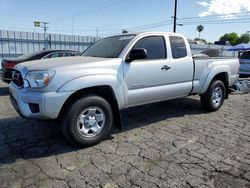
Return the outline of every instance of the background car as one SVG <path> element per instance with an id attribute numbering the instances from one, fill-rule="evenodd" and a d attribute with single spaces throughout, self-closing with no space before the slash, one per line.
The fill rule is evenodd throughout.
<path id="1" fill-rule="evenodd" d="M 239 57 L 240 61 L 240 67 L 239 74 L 242 76 L 250 76 L 250 51 L 246 51 L 239 54 L 241 55 Z"/>
<path id="2" fill-rule="evenodd" d="M 3 59 L 1 64 L 2 68 L 2 71 L 0 72 L 0 76 L 3 82 L 8 83 L 11 81 L 12 71 L 15 65 L 16 65 L 23 62 L 35 60 L 43 59 L 60 57 L 73 56 L 77 56 L 81 55 L 81 52 L 76 51 L 64 50 L 42 50 L 44 51 L 39 51 L 34 53 L 23 55 L 15 58 L 9 59 Z"/>

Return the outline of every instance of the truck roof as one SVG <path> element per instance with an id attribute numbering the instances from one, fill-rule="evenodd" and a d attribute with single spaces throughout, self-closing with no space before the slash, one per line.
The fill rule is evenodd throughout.
<path id="1" fill-rule="evenodd" d="M 158 34 L 163 35 L 171 35 L 184 37 L 184 35 L 179 33 L 167 32 L 133 32 L 129 33 L 125 33 L 112 35 L 110 36 L 120 36 L 135 35 L 137 36 L 142 35 L 155 35 L 153 34 L 160 35 Z"/>

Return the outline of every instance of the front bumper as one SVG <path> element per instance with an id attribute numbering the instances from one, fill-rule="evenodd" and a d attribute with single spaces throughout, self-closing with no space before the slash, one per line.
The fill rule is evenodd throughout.
<path id="1" fill-rule="evenodd" d="M 11 100 L 12 104 L 16 110 L 21 116 L 32 119 L 56 119 L 58 116 L 64 103 L 65 103 L 68 98 L 73 92 L 45 92 L 45 93 L 33 91 L 29 91 L 28 89 L 24 88 L 18 88 L 12 81 L 9 86 L 10 96 L 11 94 Z M 34 112 L 31 107 L 34 104 L 38 106 L 38 111 Z"/>

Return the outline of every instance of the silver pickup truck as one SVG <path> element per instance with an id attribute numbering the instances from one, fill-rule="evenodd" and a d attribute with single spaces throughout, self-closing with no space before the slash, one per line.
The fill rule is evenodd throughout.
<path id="1" fill-rule="evenodd" d="M 9 86 L 11 97 L 11 101 L 16 110 L 24 117 L 34 119 L 56 119 L 60 120 L 62 132 L 67 139 L 72 143 L 87 146 L 93 145 L 98 143 L 107 137 L 111 132 L 113 126 L 121 127 L 120 110 L 135 106 L 167 100 L 185 97 L 196 94 L 200 95 L 202 107 L 209 111 L 216 111 L 222 106 L 224 99 L 228 99 L 228 88 L 233 85 L 238 78 L 239 64 L 238 59 L 211 59 L 207 58 L 201 59 L 193 59 L 188 41 L 184 36 L 174 33 L 149 32 L 143 33 L 119 35 L 108 37 L 100 40 L 86 50 L 81 57 L 68 57 L 27 62 L 20 64 L 16 66 L 12 76 L 12 81 Z"/>

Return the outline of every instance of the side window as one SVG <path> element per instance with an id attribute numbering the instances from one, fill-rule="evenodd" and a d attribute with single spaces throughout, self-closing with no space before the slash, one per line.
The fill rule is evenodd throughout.
<path id="1" fill-rule="evenodd" d="M 187 50 L 184 39 L 181 37 L 175 36 L 171 36 L 169 37 L 170 41 L 171 49 L 173 58 L 176 59 L 182 58 L 187 56 Z"/>
<path id="2" fill-rule="evenodd" d="M 166 57 L 166 48 L 165 41 L 164 37 L 160 36 L 154 36 L 150 37 L 146 37 L 138 41 L 133 48 L 134 49 L 139 48 L 143 48 L 147 50 L 148 55 L 147 59 L 165 59 Z"/>
<path id="3" fill-rule="evenodd" d="M 63 55 L 64 57 L 71 56 L 72 56 L 72 54 L 67 52 L 66 51 Z"/>
<path id="4" fill-rule="evenodd" d="M 61 52 L 57 52 L 59 53 L 55 53 L 51 54 L 50 58 L 52 58 L 63 57 L 63 53 Z"/>
<path id="5" fill-rule="evenodd" d="M 51 54 L 50 58 L 55 58 L 59 56 L 59 54 L 58 53 L 54 53 L 52 54 Z"/>
<path id="6" fill-rule="evenodd" d="M 40 54 L 36 56 L 33 58 L 31 59 L 42 59 L 45 55 L 46 57 L 47 53 L 43 53 L 41 54 Z"/>
<path id="7" fill-rule="evenodd" d="M 51 58 L 52 54 L 48 54 L 50 55 L 46 55 L 45 57 L 42 58 L 46 59 Z"/>
<path id="8" fill-rule="evenodd" d="M 52 58 L 63 57 L 63 53 L 61 52 L 56 52 L 52 53 L 44 57 L 44 59 Z"/>

